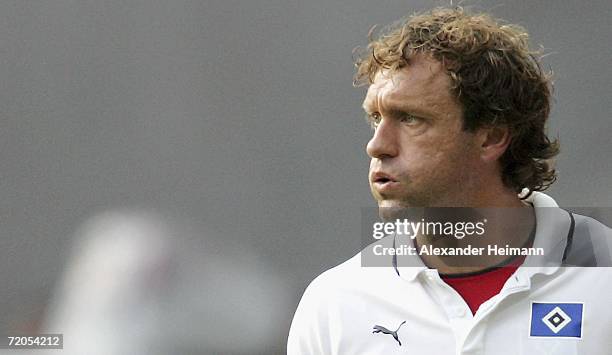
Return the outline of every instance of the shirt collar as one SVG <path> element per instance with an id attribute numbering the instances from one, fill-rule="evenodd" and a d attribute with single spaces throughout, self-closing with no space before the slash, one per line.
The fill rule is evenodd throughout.
<path id="1" fill-rule="evenodd" d="M 414 281 L 419 274 L 426 271 L 426 270 L 430 270 L 422 261 L 420 257 L 417 255 L 415 256 L 406 256 L 399 258 L 393 256 L 393 266 L 395 270 L 399 277 L 407 281 Z M 394 243 L 397 239 L 399 245 L 404 245 L 409 243 L 412 244 L 412 242 L 405 239 L 409 237 L 394 235 Z M 410 265 L 408 266 L 402 266 L 404 265 Z"/>
<path id="2" fill-rule="evenodd" d="M 521 268 L 519 268 L 518 273 L 529 277 L 539 273 L 549 275 L 557 271 L 561 265 L 568 238 L 572 223 L 572 218 L 570 213 L 560 208 L 554 199 L 544 193 L 535 192 L 525 201 L 532 204 L 535 210 L 536 222 L 536 234 L 533 248 L 541 248 L 545 251 L 543 256 L 529 255 L 526 259 Z"/>

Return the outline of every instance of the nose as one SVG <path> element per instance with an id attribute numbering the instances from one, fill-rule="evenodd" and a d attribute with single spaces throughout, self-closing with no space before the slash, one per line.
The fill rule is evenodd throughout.
<path id="1" fill-rule="evenodd" d="M 367 144 L 366 149 L 367 154 L 372 158 L 376 158 L 380 159 L 391 158 L 397 156 L 399 151 L 398 142 L 398 134 L 397 127 L 393 126 L 393 121 L 387 120 L 383 118 L 374 132 L 373 136 Z"/>

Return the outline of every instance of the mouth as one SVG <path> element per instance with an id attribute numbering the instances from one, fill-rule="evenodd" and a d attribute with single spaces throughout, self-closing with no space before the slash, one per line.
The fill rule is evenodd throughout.
<path id="1" fill-rule="evenodd" d="M 378 178 L 374 180 L 374 183 L 382 184 L 394 181 L 390 179 L 385 177 L 380 177 L 382 178 Z"/>
<path id="2" fill-rule="evenodd" d="M 386 186 L 390 186 L 398 183 L 398 181 L 392 176 L 388 174 L 380 172 L 377 172 L 372 175 L 372 179 L 371 180 L 373 185 L 374 185 L 381 188 Z"/>

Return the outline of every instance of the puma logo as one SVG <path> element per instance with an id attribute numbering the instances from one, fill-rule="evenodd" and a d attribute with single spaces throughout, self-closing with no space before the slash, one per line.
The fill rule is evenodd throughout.
<path id="1" fill-rule="evenodd" d="M 392 335 L 394 339 L 398 342 L 399 346 L 403 345 L 402 344 L 399 338 L 397 333 L 401 327 L 402 325 L 406 323 L 406 321 L 403 321 L 398 327 L 395 331 L 391 331 L 386 328 L 382 326 L 376 325 L 373 328 L 373 333 L 379 333 L 388 334 Z"/>

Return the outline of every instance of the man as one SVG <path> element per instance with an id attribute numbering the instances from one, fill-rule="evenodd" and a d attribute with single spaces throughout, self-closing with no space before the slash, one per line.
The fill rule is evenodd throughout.
<path id="1" fill-rule="evenodd" d="M 428 225 L 427 219 L 439 220 L 449 207 L 457 208 L 446 221 L 460 222 L 452 226 L 482 223 L 483 235 L 478 238 L 459 238 L 456 230 L 449 239 L 417 228 L 408 240 L 397 230 L 380 240 L 348 261 L 320 275 L 305 291 L 292 323 L 287 354 L 605 354 L 612 345 L 612 283 L 605 267 L 578 268 L 565 265 L 608 266 L 611 250 L 610 229 L 593 220 L 561 210 L 551 198 L 541 192 L 556 180 L 550 160 L 558 153 L 558 144 L 549 140 L 544 131 L 550 108 L 550 78 L 541 70 L 536 55 L 528 47 L 526 31 L 517 26 L 501 24 L 484 14 L 471 14 L 463 10 L 438 8 L 393 26 L 374 38 L 357 62 L 356 82 L 370 84 L 363 105 L 374 131 L 366 150 L 371 159 L 369 179 L 372 193 L 378 203 L 380 217 L 390 222 L 405 208 L 413 227 Z M 489 250 L 492 245 L 494 250 L 543 250 L 543 255 L 485 252 L 467 257 L 447 254 L 450 249 Z M 368 267 L 365 257 L 375 250 L 390 251 L 382 256 L 389 267 Z M 406 242 L 418 252 L 399 258 L 398 245 Z M 434 248 L 445 252 L 419 252 Z"/>

